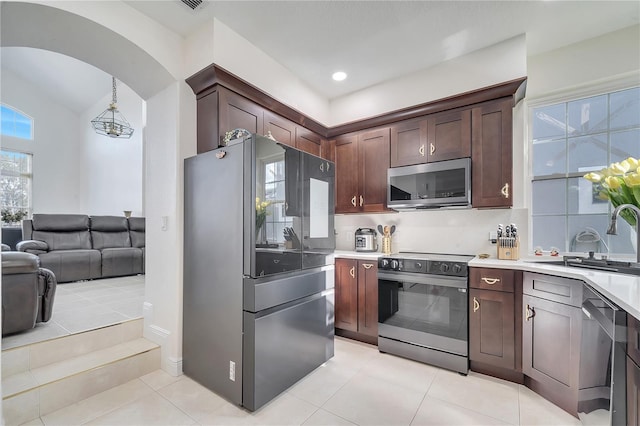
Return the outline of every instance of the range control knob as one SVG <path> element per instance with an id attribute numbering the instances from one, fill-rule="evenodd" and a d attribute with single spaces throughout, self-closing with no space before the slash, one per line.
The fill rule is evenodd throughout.
<path id="1" fill-rule="evenodd" d="M 389 265 L 389 260 L 387 259 L 381 259 L 380 263 L 380 267 L 383 269 L 388 269 Z"/>
<path id="2" fill-rule="evenodd" d="M 440 270 L 443 274 L 444 273 L 448 272 L 450 268 L 448 263 L 442 263 L 440 266 Z"/>
<path id="3" fill-rule="evenodd" d="M 393 258 L 390 262 L 390 269 L 394 270 L 398 270 L 399 268 L 399 264 L 398 260 L 394 259 Z"/>
<path id="4" fill-rule="evenodd" d="M 461 273 L 462 271 L 462 266 L 459 264 L 454 264 L 452 268 L 453 272 L 457 274 Z"/>

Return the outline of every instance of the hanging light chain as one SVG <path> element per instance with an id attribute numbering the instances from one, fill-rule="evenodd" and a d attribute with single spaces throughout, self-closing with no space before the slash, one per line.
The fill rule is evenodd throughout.
<path id="1" fill-rule="evenodd" d="M 112 77 L 112 103 L 115 105 L 117 102 L 116 83 L 116 81 L 115 77 Z"/>

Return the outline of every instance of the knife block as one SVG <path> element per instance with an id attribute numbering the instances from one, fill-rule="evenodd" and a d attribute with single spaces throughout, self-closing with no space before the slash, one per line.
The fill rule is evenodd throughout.
<path id="1" fill-rule="evenodd" d="M 497 239 L 497 258 L 505 260 L 519 260 L 519 250 L 520 242 L 518 237 L 514 238 L 501 237 Z"/>

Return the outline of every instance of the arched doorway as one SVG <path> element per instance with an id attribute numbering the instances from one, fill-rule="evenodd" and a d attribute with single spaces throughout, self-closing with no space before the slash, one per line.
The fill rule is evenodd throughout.
<path id="1" fill-rule="evenodd" d="M 162 27 L 151 24 L 122 2 L 111 2 L 107 5 L 96 2 L 52 3 L 48 5 L 20 2 L 2 2 L 1 6 L 1 24 L 0 47 L 31 47 L 65 54 L 97 67 L 124 82 L 147 103 L 146 125 L 144 129 L 145 150 L 144 154 L 145 172 L 145 215 L 147 219 L 146 279 L 144 312 L 146 337 L 162 346 L 162 367 L 171 374 L 181 373 L 182 229 L 181 199 L 182 173 L 181 168 L 182 156 L 190 152 L 179 144 L 189 144 L 195 133 L 189 130 L 189 115 L 195 120 L 195 99 L 179 74 L 181 67 L 180 38 Z"/>

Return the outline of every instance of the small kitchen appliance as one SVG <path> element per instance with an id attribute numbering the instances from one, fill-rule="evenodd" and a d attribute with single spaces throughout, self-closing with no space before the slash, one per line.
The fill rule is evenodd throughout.
<path id="1" fill-rule="evenodd" d="M 355 233 L 355 251 L 360 252 L 374 252 L 378 250 L 377 238 L 377 234 L 375 230 L 371 228 L 358 228 Z"/>

